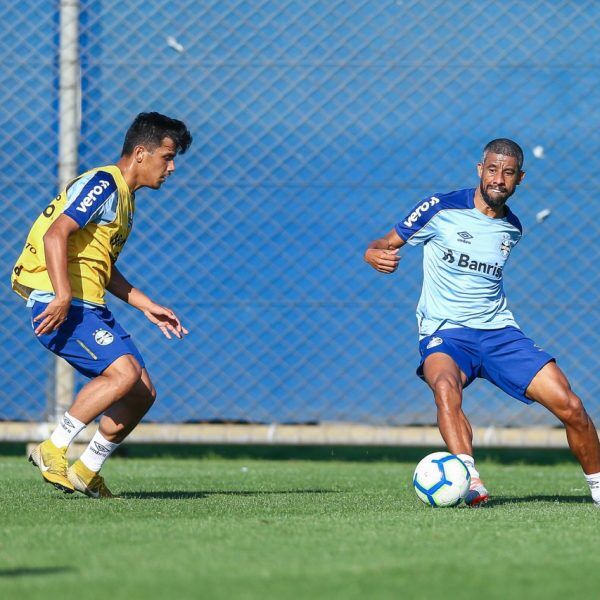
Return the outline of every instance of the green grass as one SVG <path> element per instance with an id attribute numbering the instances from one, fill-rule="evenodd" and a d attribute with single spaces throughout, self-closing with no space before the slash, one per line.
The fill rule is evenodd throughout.
<path id="1" fill-rule="evenodd" d="M 93 501 L 79 495 L 66 497 L 42 482 L 40 474 L 21 457 L 0 456 L 0 599 L 64 598 L 151 599 L 192 598 L 487 598 L 594 598 L 600 588 L 600 571 L 597 566 L 600 511 L 590 503 L 584 479 L 574 462 L 529 465 L 485 460 L 479 465 L 495 500 L 493 506 L 481 509 L 432 509 L 419 503 L 410 484 L 414 462 L 333 460 L 270 460 L 251 458 L 113 458 L 102 471 L 111 487 L 124 497 L 113 501 Z"/>

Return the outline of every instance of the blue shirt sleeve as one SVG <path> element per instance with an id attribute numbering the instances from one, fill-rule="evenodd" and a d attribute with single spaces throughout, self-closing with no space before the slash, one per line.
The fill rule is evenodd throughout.
<path id="1" fill-rule="evenodd" d="M 63 212 L 77 222 L 80 228 L 84 227 L 89 223 L 98 221 L 112 196 L 118 192 L 116 183 L 111 174 L 103 171 L 97 171 L 88 178 L 76 181 L 67 192 L 67 204 Z"/>
<path id="2" fill-rule="evenodd" d="M 434 195 L 429 198 L 424 200 L 415 206 L 405 219 L 397 223 L 394 228 L 399 237 L 409 244 L 414 245 L 421 243 L 425 243 L 434 237 L 435 233 L 435 228 L 432 219 L 442 207 L 439 198 Z"/>

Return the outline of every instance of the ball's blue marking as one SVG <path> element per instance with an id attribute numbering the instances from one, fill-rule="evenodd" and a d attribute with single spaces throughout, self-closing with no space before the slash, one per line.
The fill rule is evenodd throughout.
<path id="1" fill-rule="evenodd" d="M 421 492 L 426 496 L 429 502 L 432 506 L 436 506 L 436 505 L 433 499 L 433 494 L 440 487 L 436 485 L 429 489 L 424 488 L 417 480 L 416 475 L 413 480 L 413 485 Z"/>

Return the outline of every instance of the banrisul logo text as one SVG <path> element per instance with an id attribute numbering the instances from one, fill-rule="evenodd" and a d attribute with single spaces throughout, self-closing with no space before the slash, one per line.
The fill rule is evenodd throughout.
<path id="1" fill-rule="evenodd" d="M 448 263 L 455 263 L 457 267 L 465 268 L 470 270 L 479 272 L 496 278 L 501 279 L 503 270 L 501 265 L 497 263 L 485 263 L 471 258 L 468 254 L 462 253 L 457 258 L 454 254 L 452 250 L 448 249 L 441 258 Z"/>
<path id="2" fill-rule="evenodd" d="M 404 222 L 405 227 L 410 227 L 415 224 L 421 215 L 426 212 L 432 207 L 439 203 L 439 199 L 434 196 L 425 201 L 414 210 L 408 217 Z"/>
<path id="3" fill-rule="evenodd" d="M 76 208 L 76 210 L 85 213 L 89 207 L 91 207 L 99 195 L 110 186 L 110 182 L 104 179 L 100 179 L 97 185 L 94 186 L 81 200 L 79 204 Z"/>

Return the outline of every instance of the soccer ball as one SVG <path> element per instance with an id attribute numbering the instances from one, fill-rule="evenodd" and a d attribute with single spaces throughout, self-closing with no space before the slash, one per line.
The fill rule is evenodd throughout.
<path id="1" fill-rule="evenodd" d="M 459 505 L 469 491 L 470 475 L 466 466 L 457 456 L 446 452 L 436 452 L 426 456 L 418 464 L 413 475 L 413 483 L 416 494 L 423 503 L 436 507 L 446 507 Z"/>

